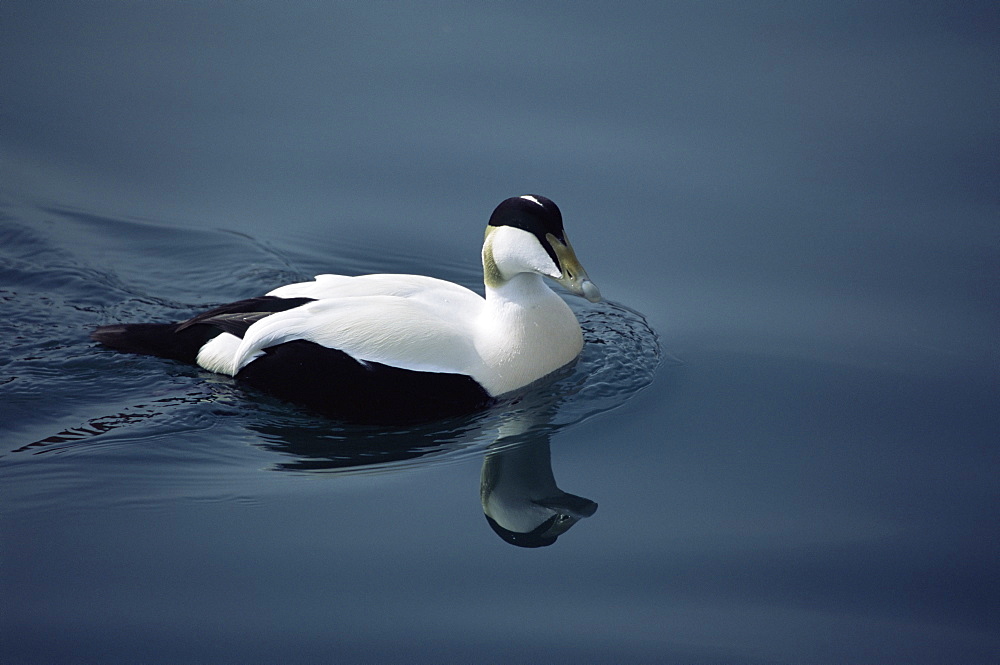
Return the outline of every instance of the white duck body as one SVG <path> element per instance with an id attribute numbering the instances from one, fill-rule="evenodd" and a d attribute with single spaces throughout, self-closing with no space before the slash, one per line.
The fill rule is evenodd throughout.
<path id="1" fill-rule="evenodd" d="M 268 316 L 250 326 L 242 338 L 225 332 L 201 348 L 197 361 L 204 369 L 233 376 L 269 348 L 299 338 L 342 351 L 356 359 L 419 372 L 449 373 L 470 376 L 492 396 L 499 396 L 525 386 L 572 362 L 581 352 L 583 341 L 578 321 L 566 303 L 544 283 L 541 273 L 557 279 L 562 274 L 530 233 L 511 227 L 489 228 L 483 250 L 484 266 L 495 266 L 500 278 L 486 281 L 485 298 L 460 285 L 427 276 L 396 274 L 351 276 L 319 275 L 314 281 L 285 285 L 266 294 L 284 298 L 312 298 L 316 301 Z"/>
<path id="2" fill-rule="evenodd" d="M 579 324 L 570 307 L 543 282 L 547 276 L 595 303 L 601 295 L 581 267 L 564 232 L 559 208 L 542 196 L 522 196 L 503 201 L 491 215 L 482 251 L 485 297 L 459 285 L 426 276 L 386 274 L 357 276 L 319 275 L 312 281 L 283 286 L 261 297 L 224 305 L 177 324 L 130 324 L 102 326 L 91 337 L 112 348 L 194 362 L 207 370 L 232 376 L 247 385 L 339 417 L 377 420 L 410 419 L 481 408 L 491 399 L 522 388 L 574 361 L 584 345 Z"/>

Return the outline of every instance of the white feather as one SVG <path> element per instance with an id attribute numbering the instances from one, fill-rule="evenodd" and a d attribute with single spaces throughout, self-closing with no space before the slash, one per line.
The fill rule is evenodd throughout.
<path id="1" fill-rule="evenodd" d="M 409 370 L 470 374 L 477 364 L 478 355 L 472 342 L 474 335 L 466 326 L 467 320 L 459 315 L 447 320 L 419 302 L 396 296 L 376 295 L 324 299 L 266 317 L 250 327 L 236 352 L 234 362 L 237 371 L 253 360 L 257 353 L 268 347 L 297 339 L 307 340 L 331 348 L 341 350 L 360 360 L 378 362 Z"/>

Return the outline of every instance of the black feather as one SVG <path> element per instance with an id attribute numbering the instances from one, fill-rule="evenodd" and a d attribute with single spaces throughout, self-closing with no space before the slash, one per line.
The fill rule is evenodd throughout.
<path id="1" fill-rule="evenodd" d="M 195 364 L 197 355 L 202 346 L 222 332 L 229 332 L 241 337 L 252 323 L 274 313 L 298 307 L 314 300 L 309 298 L 281 298 L 273 295 L 239 301 L 211 309 L 181 323 L 156 323 L 116 324 L 99 327 L 90 334 L 92 339 L 106 346 L 124 352 L 156 356 Z"/>
<path id="2" fill-rule="evenodd" d="M 137 324 L 118 324 L 102 326 L 94 330 L 89 337 L 94 340 L 110 348 L 123 352 L 157 356 L 194 364 L 198 352 L 203 345 L 221 332 L 212 326 L 194 326 L 178 332 L 176 323 L 139 323 Z"/>
<path id="3" fill-rule="evenodd" d="M 201 323 L 213 323 L 210 319 L 237 314 L 252 315 L 261 314 L 255 320 L 262 318 L 268 314 L 289 310 L 313 301 L 313 298 L 283 298 L 275 296 L 262 296 L 238 301 L 217 307 L 209 310 L 178 324 L 179 331 Z M 245 327 L 241 333 L 232 333 L 242 337 Z M 232 332 L 230 329 L 225 332 Z"/>
<path id="4" fill-rule="evenodd" d="M 305 406 L 330 417 L 358 422 L 398 424 L 426 421 L 475 412 L 491 404 L 494 399 L 471 377 L 459 374 L 423 372 L 401 369 L 375 362 L 359 361 L 342 351 L 328 348 L 306 340 L 294 340 L 265 349 L 264 355 L 252 361 L 235 375 L 237 380 L 281 399 Z"/>

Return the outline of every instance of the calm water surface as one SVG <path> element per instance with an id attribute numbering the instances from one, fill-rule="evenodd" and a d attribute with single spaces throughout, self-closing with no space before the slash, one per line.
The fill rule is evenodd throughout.
<path id="1" fill-rule="evenodd" d="M 0 4 L 0 609 L 0 663 L 227 662 L 666 662 L 689 663 L 995 662 L 1000 652 L 998 506 L 1000 264 L 998 11 L 993 3 L 769 4 L 726 3 L 423 5 L 22 3 Z M 319 273 L 416 272 L 479 288 L 481 234 L 492 207 L 506 196 L 536 192 L 559 203 L 578 254 L 608 300 L 596 305 L 566 296 L 585 328 L 586 348 L 578 365 L 512 403 L 476 416 L 406 429 L 361 428 L 324 420 L 241 389 L 227 379 L 164 360 L 115 354 L 88 341 L 91 327 L 113 321 L 170 320 Z M 518 548 L 499 538 L 486 521 L 542 489 L 574 496 L 580 520 L 548 547 Z"/>

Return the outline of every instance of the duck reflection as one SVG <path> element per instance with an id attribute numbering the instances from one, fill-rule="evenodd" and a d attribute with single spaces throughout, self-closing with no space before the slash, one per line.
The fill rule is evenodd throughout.
<path id="1" fill-rule="evenodd" d="M 557 486 L 551 466 L 551 455 L 548 435 L 487 454 L 482 467 L 480 493 L 484 513 L 489 524 L 502 539 L 513 545 L 529 548 L 548 546 L 581 519 L 593 515 L 598 505 L 589 499 L 564 492 Z"/>
<path id="2" fill-rule="evenodd" d="M 561 491 L 556 483 L 551 464 L 550 435 L 559 429 L 548 418 L 556 409 L 549 403 L 543 408 L 526 408 L 523 402 L 507 404 L 511 411 L 500 409 L 462 418 L 400 429 L 346 426 L 305 414 L 299 416 L 277 409 L 268 416 L 247 422 L 245 426 L 256 433 L 254 444 L 279 454 L 281 460 L 271 468 L 283 471 L 336 474 L 390 472 L 482 452 L 485 442 L 491 442 L 486 450 L 480 477 L 480 498 L 487 522 L 497 535 L 511 545 L 533 548 L 551 545 L 578 521 L 595 513 L 598 504 L 588 499 Z M 83 445 L 89 439 L 142 422 L 151 422 L 175 408 L 214 402 L 213 395 L 194 393 L 151 401 L 118 414 L 91 419 L 85 424 L 19 447 L 11 452 L 56 453 L 68 446 Z"/>
<path id="3" fill-rule="evenodd" d="M 551 462 L 550 437 L 554 427 L 538 424 L 537 413 L 531 418 L 517 415 L 470 417 L 399 430 L 386 430 L 351 428 L 331 433 L 327 422 L 324 429 L 282 426 L 279 422 L 251 426 L 263 439 L 267 448 L 291 457 L 275 466 L 279 470 L 345 473 L 366 473 L 396 471 L 404 467 L 433 463 L 437 457 L 460 455 L 463 449 L 480 450 L 484 439 L 494 441 L 485 453 L 480 480 L 480 497 L 486 520 L 495 533 L 508 544 L 529 548 L 548 546 L 580 520 L 595 514 L 597 502 L 562 491 L 556 484 Z"/>

